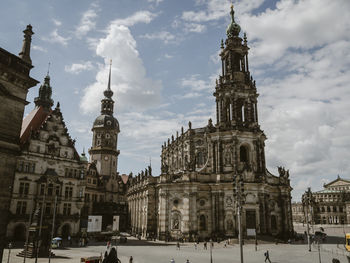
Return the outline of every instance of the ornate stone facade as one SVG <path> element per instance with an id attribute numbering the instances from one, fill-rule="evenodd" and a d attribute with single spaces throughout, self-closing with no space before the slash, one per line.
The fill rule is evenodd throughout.
<path id="1" fill-rule="evenodd" d="M 324 185 L 324 189 L 316 192 L 312 192 L 312 201 L 309 208 L 309 217 L 310 223 L 317 224 L 349 224 L 350 220 L 350 180 L 344 179 L 339 177 L 333 181 L 329 183 Z M 293 222 L 299 223 L 301 222 L 306 223 L 305 221 L 306 205 L 302 203 L 293 203 Z M 303 207 L 302 212 L 303 216 L 301 218 L 300 207 Z"/>
<path id="2" fill-rule="evenodd" d="M 233 195 L 233 179 L 239 175 L 243 178 L 244 188 L 244 200 L 242 220 L 244 232 L 248 229 L 256 229 L 258 234 L 287 235 L 293 233 L 291 203 L 291 190 L 288 170 L 279 167 L 279 176 L 275 176 L 266 169 L 264 145 L 266 138 L 258 123 L 257 102 L 258 95 L 255 82 L 250 74 L 248 63 L 248 47 L 245 33 L 243 39 L 239 36 L 240 27 L 234 20 L 234 12 L 231 8 L 232 21 L 227 30 L 227 40 L 221 44 L 222 75 L 217 79 L 214 95 L 216 99 L 216 125 L 209 119 L 205 127 L 193 128 L 190 121 L 187 132 L 181 127 L 181 133 L 170 139 L 162 146 L 161 161 L 161 175 L 157 177 L 141 175 L 130 181 L 128 193 L 129 211 L 131 215 L 132 230 L 145 236 L 154 232 L 159 239 L 198 238 L 206 238 L 220 236 L 234 236 L 238 233 L 236 201 Z"/>
<path id="3" fill-rule="evenodd" d="M 5 236 L 8 219 L 13 182 L 16 168 L 16 159 L 20 151 L 19 140 L 24 108 L 28 102 L 26 100 L 28 89 L 39 83 L 34 79 L 30 77 L 30 71 L 33 67 L 31 62 L 30 55 L 31 36 L 33 35 L 32 26 L 28 25 L 24 32 L 23 48 L 18 57 L 1 48 L 0 49 L 0 139 L 0 219 L 0 259 L 2 259 L 2 255 L 6 240 Z"/>
<path id="4" fill-rule="evenodd" d="M 43 229 L 49 229 L 53 218 L 55 198 L 57 196 L 55 235 L 59 235 L 65 238 L 69 235 L 76 235 L 80 229 L 81 209 L 84 201 L 85 181 L 85 173 L 87 165 L 87 159 L 79 156 L 74 146 L 75 142 L 68 134 L 68 130 L 64 122 L 59 103 L 53 111 L 51 108 L 54 102 L 51 98 L 52 90 L 50 83 L 50 77 L 46 76 L 43 84 L 39 89 L 39 96 L 35 98 L 35 108 L 23 120 L 20 140 L 21 142 L 21 152 L 17 160 L 17 166 L 13 188 L 10 211 L 11 219 L 7 229 L 7 236 L 13 240 L 25 240 L 27 230 L 29 225 L 30 215 L 34 213 L 35 208 L 43 209 Z M 45 238 L 44 231 L 41 238 Z"/>

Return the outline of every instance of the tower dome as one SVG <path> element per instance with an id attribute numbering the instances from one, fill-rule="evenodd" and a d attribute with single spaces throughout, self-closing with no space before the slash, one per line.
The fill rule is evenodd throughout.
<path id="1" fill-rule="evenodd" d="M 229 37 L 238 36 L 241 30 L 241 29 L 240 25 L 235 22 L 234 18 L 234 14 L 233 5 L 231 5 L 231 12 L 230 10 L 231 18 L 231 22 L 228 26 L 226 32 L 227 36 Z"/>

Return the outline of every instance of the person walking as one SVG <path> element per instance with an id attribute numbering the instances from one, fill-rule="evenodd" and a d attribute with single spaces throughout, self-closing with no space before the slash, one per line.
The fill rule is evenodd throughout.
<path id="1" fill-rule="evenodd" d="M 190 262 L 187 258 L 186 263 L 190 263 Z"/>
<path id="2" fill-rule="evenodd" d="M 204 245 L 204 249 L 207 250 L 207 242 L 205 241 L 203 245 Z"/>
<path id="3" fill-rule="evenodd" d="M 268 260 L 269 263 L 271 263 L 269 256 L 269 251 L 267 250 L 264 255 L 265 255 L 265 262 Z"/>
<path id="4" fill-rule="evenodd" d="M 194 247 L 196 251 L 197 249 L 197 243 L 194 243 Z"/>
<path id="5" fill-rule="evenodd" d="M 180 245 L 179 240 L 176 245 L 178 250 L 180 250 Z"/>
<path id="6" fill-rule="evenodd" d="M 133 263 L 133 258 L 134 257 L 130 256 L 129 261 L 129 263 Z"/>

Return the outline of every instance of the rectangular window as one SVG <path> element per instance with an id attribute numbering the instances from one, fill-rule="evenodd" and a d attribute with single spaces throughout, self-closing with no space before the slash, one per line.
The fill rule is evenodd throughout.
<path id="1" fill-rule="evenodd" d="M 58 196 L 60 195 L 60 187 L 58 186 L 56 186 L 56 192 L 55 190 L 56 196 Z"/>
<path id="2" fill-rule="evenodd" d="M 64 215 L 70 215 L 71 213 L 71 204 L 69 203 L 64 203 L 63 212 Z"/>
<path id="3" fill-rule="evenodd" d="M 65 198 L 67 199 L 71 199 L 72 198 L 73 188 L 71 187 L 65 187 Z"/>
<path id="4" fill-rule="evenodd" d="M 42 184 L 40 186 L 40 195 L 44 195 L 45 190 L 45 186 L 46 185 Z"/>
<path id="5" fill-rule="evenodd" d="M 19 195 L 22 196 L 27 196 L 29 192 L 29 183 L 27 183 L 21 182 L 19 186 Z"/>
<path id="6" fill-rule="evenodd" d="M 35 163 L 32 163 L 31 166 L 31 173 L 34 173 L 35 171 Z"/>
<path id="7" fill-rule="evenodd" d="M 18 201 L 17 204 L 16 210 L 16 214 L 20 214 L 22 215 L 26 213 L 26 209 L 27 203 L 24 201 Z"/>
<path id="8" fill-rule="evenodd" d="M 24 172 L 28 173 L 29 171 L 29 163 L 25 163 L 24 166 Z"/>
<path id="9" fill-rule="evenodd" d="M 51 203 L 46 203 L 45 209 L 45 213 L 46 215 L 50 215 L 51 213 Z"/>
<path id="10" fill-rule="evenodd" d="M 23 162 L 21 162 L 23 161 L 19 162 L 18 169 L 19 172 L 22 172 L 23 170 Z"/>

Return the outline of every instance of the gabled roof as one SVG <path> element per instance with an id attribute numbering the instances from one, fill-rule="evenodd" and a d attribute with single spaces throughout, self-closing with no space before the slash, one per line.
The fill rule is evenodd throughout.
<path id="1" fill-rule="evenodd" d="M 350 180 L 344 179 L 342 178 L 338 175 L 337 179 L 334 180 L 327 184 L 324 184 L 324 188 L 325 187 L 340 185 L 346 185 L 350 184 Z"/>
<path id="2" fill-rule="evenodd" d="M 41 106 L 39 107 L 35 107 L 24 119 L 22 123 L 21 133 L 20 136 L 20 140 L 21 144 L 24 144 L 29 138 L 32 130 L 33 131 L 38 130 L 40 127 L 44 122 L 51 111 L 49 112 L 45 111 L 43 107 Z"/>

